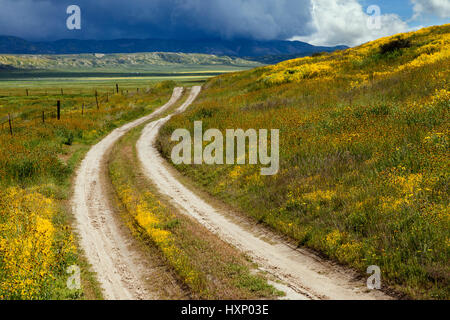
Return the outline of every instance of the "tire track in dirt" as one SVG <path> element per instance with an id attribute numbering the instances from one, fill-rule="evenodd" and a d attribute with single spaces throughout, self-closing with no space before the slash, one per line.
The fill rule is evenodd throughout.
<path id="1" fill-rule="evenodd" d="M 390 297 L 379 291 L 369 291 L 363 282 L 354 271 L 344 268 L 325 260 L 308 250 L 296 248 L 272 232 L 263 227 L 251 224 L 239 217 L 234 217 L 213 207 L 185 186 L 176 178 L 177 174 L 162 157 L 155 146 L 156 141 L 160 128 L 169 121 L 172 115 L 152 122 L 145 127 L 137 144 L 138 157 L 143 167 L 145 175 L 154 183 L 162 194 L 169 197 L 170 201 L 183 213 L 194 218 L 204 226 L 225 241 L 233 245 L 250 256 L 260 267 L 260 269 L 269 273 L 283 283 L 277 287 L 285 291 L 289 299 L 322 299 L 345 300 L 359 300 L 390 299 Z M 183 112 L 195 99 L 201 91 L 201 87 L 193 87 L 189 98 L 174 114 Z"/>
<path id="2" fill-rule="evenodd" d="M 96 145 L 92 147 L 81 164 L 77 172 L 72 200 L 72 208 L 76 221 L 76 227 L 80 242 L 88 261 L 91 265 L 103 290 L 104 298 L 110 300 L 157 299 L 156 294 L 147 289 L 142 278 L 151 273 L 142 256 L 133 249 L 133 239 L 125 235 L 110 203 L 104 180 L 104 170 L 108 152 L 118 140 L 132 129 L 160 115 L 176 103 L 182 95 L 184 88 L 175 88 L 169 102 L 151 114 L 127 124 L 115 130 Z"/>

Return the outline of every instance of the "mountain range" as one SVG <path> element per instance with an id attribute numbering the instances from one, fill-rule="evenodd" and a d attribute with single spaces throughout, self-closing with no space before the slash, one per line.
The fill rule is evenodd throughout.
<path id="1" fill-rule="evenodd" d="M 326 47 L 314 46 L 304 42 L 296 41 L 278 41 L 236 40 L 178 40 L 156 39 L 128 39 L 106 40 L 84 40 L 66 39 L 54 41 L 45 41 L 35 42 L 12 36 L 0 36 L 0 54 L 73 54 L 96 53 L 127 53 L 150 52 L 171 52 L 190 53 L 211 54 L 221 56 L 239 57 L 266 63 L 273 63 L 295 57 L 305 56 L 320 52 L 331 52 L 340 49 L 346 49 L 346 46 Z"/>

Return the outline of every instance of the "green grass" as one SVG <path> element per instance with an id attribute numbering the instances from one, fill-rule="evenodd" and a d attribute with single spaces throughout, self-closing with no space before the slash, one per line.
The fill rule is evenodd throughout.
<path id="1" fill-rule="evenodd" d="M 200 54 L 166 53 L 137 53 L 135 54 L 108 54 L 100 58 L 88 54 L 74 55 L 0 55 L 0 67 L 9 67 L 0 70 L 0 90 L 5 87 L 48 86 L 60 85 L 67 86 L 81 86 L 89 84 L 100 86 L 110 84 L 114 85 L 113 81 L 119 82 L 128 88 L 143 82 L 155 82 L 167 80 L 175 80 L 179 82 L 202 82 L 209 78 L 220 74 L 250 69 L 262 65 L 258 63 L 237 58 L 221 57 L 212 55 Z"/>
<path id="2" fill-rule="evenodd" d="M 446 299 L 450 297 L 449 269 L 450 247 L 449 165 L 450 51 L 450 24 L 379 40 L 348 50 L 285 62 L 275 65 L 217 77 L 206 82 L 200 97 L 186 113 L 174 117 L 161 131 L 159 144 L 164 155 L 169 159 L 174 143 L 169 140 L 174 129 L 187 128 L 192 134 L 194 121 L 203 121 L 203 129 L 217 128 L 224 133 L 226 129 L 280 129 L 280 171 L 276 176 L 259 176 L 260 165 L 227 166 L 223 165 L 181 165 L 176 168 L 192 179 L 200 187 L 250 216 L 297 241 L 298 245 L 308 246 L 337 261 L 357 269 L 364 275 L 368 266 L 377 264 L 381 269 L 384 288 L 395 290 L 407 297 L 419 299 Z M 411 44 L 397 49 L 394 42 L 406 37 Z"/>
<path id="3" fill-rule="evenodd" d="M 0 278 L 5 287 L 0 288 L 0 296 L 7 299 L 101 299 L 101 290 L 79 248 L 70 249 L 77 243 L 71 228 L 73 218 L 70 213 L 71 180 L 77 166 L 89 148 L 112 130 L 134 119 L 144 116 L 165 103 L 171 97 L 174 81 L 157 84 L 146 84 L 151 90 L 126 95 L 116 94 L 109 97 L 108 101 L 102 99 L 99 111 L 93 104 L 92 94 L 80 94 L 68 86 L 64 96 L 48 95 L 24 96 L 19 88 L 9 88 L 13 95 L 1 98 L 0 114 L 13 113 L 14 136 L 9 136 L 9 130 L 0 130 L 0 195 L 6 198 L 12 195 L 15 201 L 7 205 L 7 210 L 0 215 Z M 19 231 L 23 228 L 29 237 L 38 237 L 39 224 L 46 220 L 41 219 L 48 219 L 55 231 L 52 239 L 50 252 L 54 252 L 56 258 L 45 265 L 45 259 L 31 262 L 28 273 L 15 273 L 16 269 L 9 267 L 8 272 L 3 269 L 15 261 L 25 266 L 24 257 L 20 248 L 26 248 L 26 244 L 19 245 L 24 240 Z M 8 220 L 26 216 L 29 209 L 33 217 L 45 213 L 41 211 L 33 211 L 34 202 L 28 199 L 41 199 L 42 196 L 48 199 L 52 214 L 30 221 L 23 219 L 12 226 Z M 67 277 L 66 267 L 77 264 L 82 270 L 83 291 L 71 291 L 66 288 Z M 62 118 L 58 120 L 47 115 L 45 123 L 32 118 L 53 105 L 57 98 L 63 101 Z M 42 268 L 42 283 L 36 282 L 33 286 L 25 287 L 22 293 L 11 290 L 18 285 L 8 287 L 7 283 L 24 283 L 38 268 Z M 35 239 L 34 252 L 46 252 Z M 85 114 L 81 114 L 80 106 L 83 100 L 86 104 Z M 24 194 L 24 198 L 17 198 L 16 193 Z M 2 214 L 7 214 L 7 221 L 2 218 Z M 4 261 L 2 257 L 11 257 Z M 58 90 L 54 87 L 47 89 Z"/>

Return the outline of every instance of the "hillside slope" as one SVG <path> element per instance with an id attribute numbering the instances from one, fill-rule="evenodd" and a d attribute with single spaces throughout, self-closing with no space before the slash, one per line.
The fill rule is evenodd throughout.
<path id="1" fill-rule="evenodd" d="M 224 56 L 219 57 L 214 55 L 200 54 L 168 53 L 161 53 L 156 52 L 152 53 L 118 54 L 106 54 L 56 55 L 0 55 L 0 69 L 45 70 L 74 72 L 87 71 L 112 71 L 116 72 L 125 71 L 153 71 L 158 68 L 170 68 L 182 70 L 184 68 L 191 66 L 208 66 L 246 68 L 260 66 L 259 63 L 238 58 L 232 58 Z"/>
<path id="2" fill-rule="evenodd" d="M 349 265 L 365 273 L 368 266 L 376 265 L 381 268 L 383 285 L 414 298 L 446 299 L 450 297 L 449 274 L 450 245 L 449 164 L 450 50 L 450 24 L 382 39 L 348 50 L 288 61 L 275 65 L 217 77 L 207 83 L 203 94 L 187 113 L 175 117 L 162 129 L 159 144 L 164 155 L 169 158 L 174 144 L 169 139 L 176 128 L 186 128 L 193 132 L 193 121 L 203 120 L 203 129 L 216 128 L 223 132 L 227 129 L 273 128 L 280 129 L 280 172 L 274 176 L 259 176 L 259 166 L 251 165 L 232 166 L 218 165 L 181 165 L 176 167 L 212 194 L 306 246 L 313 248 L 338 261 Z"/>

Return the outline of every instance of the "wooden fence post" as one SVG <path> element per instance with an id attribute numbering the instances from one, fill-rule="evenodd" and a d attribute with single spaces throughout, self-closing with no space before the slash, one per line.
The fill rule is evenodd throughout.
<path id="1" fill-rule="evenodd" d="M 44 125 L 45 123 L 45 111 L 42 111 L 42 121 Z"/>
<path id="2" fill-rule="evenodd" d="M 58 100 L 57 103 L 57 120 L 60 120 L 60 111 L 61 107 L 60 100 Z"/>
<path id="3" fill-rule="evenodd" d="M 26 96 L 29 96 L 29 91 L 30 90 L 26 89 Z"/>
<path id="4" fill-rule="evenodd" d="M 116 85 L 116 92 L 118 95 L 119 91 L 119 87 L 117 83 Z"/>
<path id="5" fill-rule="evenodd" d="M 8 112 L 8 119 L 10 131 L 10 135 L 13 136 L 12 123 L 11 116 Z"/>
<path id="6" fill-rule="evenodd" d="M 95 96 L 97 108 L 97 110 L 99 110 L 98 95 L 97 89 L 95 92 Z"/>
<path id="7" fill-rule="evenodd" d="M 84 101 L 82 104 L 82 115 L 84 115 Z"/>

